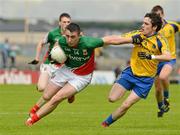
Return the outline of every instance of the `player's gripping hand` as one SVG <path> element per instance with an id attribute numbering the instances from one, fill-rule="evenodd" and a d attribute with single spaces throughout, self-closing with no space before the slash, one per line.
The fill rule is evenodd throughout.
<path id="1" fill-rule="evenodd" d="M 141 44 L 142 40 L 143 42 L 143 37 L 139 34 L 132 36 L 132 43 L 135 44 Z"/>
<path id="2" fill-rule="evenodd" d="M 58 62 L 56 60 L 52 59 L 51 54 L 49 52 L 48 58 L 51 64 L 58 64 Z"/>
<path id="3" fill-rule="evenodd" d="M 39 61 L 34 59 L 33 61 L 32 59 L 32 61 L 27 64 L 30 64 L 35 65 L 39 63 Z"/>
<path id="4" fill-rule="evenodd" d="M 155 58 L 155 56 L 147 53 L 145 52 L 138 52 L 138 57 L 141 59 L 146 59 L 151 60 Z"/>

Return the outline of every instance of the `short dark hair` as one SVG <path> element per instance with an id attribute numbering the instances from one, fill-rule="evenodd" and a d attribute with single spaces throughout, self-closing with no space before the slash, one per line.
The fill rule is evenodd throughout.
<path id="1" fill-rule="evenodd" d="M 59 16 L 59 20 L 60 22 L 63 17 L 70 18 L 71 20 L 71 16 L 67 13 L 63 13 Z"/>
<path id="2" fill-rule="evenodd" d="M 160 16 L 155 13 L 148 13 L 143 17 L 148 17 L 152 20 L 151 21 L 153 27 L 156 26 L 157 26 L 156 32 L 158 32 L 162 27 L 162 21 Z"/>
<path id="3" fill-rule="evenodd" d="M 151 11 L 153 13 L 155 13 L 160 10 L 162 13 L 163 14 L 164 14 L 164 10 L 163 9 L 160 5 L 157 5 L 153 7 Z"/>
<path id="4" fill-rule="evenodd" d="M 71 23 L 65 28 L 71 32 L 78 32 L 76 33 L 80 34 L 81 30 L 79 25 L 75 23 Z"/>

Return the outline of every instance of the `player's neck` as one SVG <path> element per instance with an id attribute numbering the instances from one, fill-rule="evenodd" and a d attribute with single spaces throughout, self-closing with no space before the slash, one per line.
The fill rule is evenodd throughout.
<path id="1" fill-rule="evenodd" d="M 154 31 L 150 33 L 144 36 L 148 37 L 151 37 L 157 34 L 157 33 L 158 32 Z"/>
<path id="2" fill-rule="evenodd" d="M 168 22 L 164 19 L 162 19 L 162 29 L 167 23 Z"/>

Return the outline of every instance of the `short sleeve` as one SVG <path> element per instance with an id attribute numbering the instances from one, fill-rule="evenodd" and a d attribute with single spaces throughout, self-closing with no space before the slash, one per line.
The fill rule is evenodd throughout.
<path id="1" fill-rule="evenodd" d="M 95 48 L 102 47 L 104 44 L 103 40 L 100 38 L 86 37 L 82 36 L 84 37 L 81 37 L 80 44 L 82 44 L 82 45 L 87 47 L 88 48 Z"/>
<path id="2" fill-rule="evenodd" d="M 133 31 L 129 31 L 131 32 L 124 33 L 119 36 L 123 37 L 131 37 L 135 35 L 140 34 L 139 30 L 135 30 Z"/>

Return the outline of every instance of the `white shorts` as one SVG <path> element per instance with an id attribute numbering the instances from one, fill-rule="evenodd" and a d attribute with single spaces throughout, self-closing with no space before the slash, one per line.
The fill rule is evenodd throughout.
<path id="1" fill-rule="evenodd" d="M 61 68 L 59 67 L 57 67 L 53 64 L 41 64 L 40 67 L 40 71 L 41 73 L 46 72 L 48 73 L 50 77 L 54 75 L 57 69 Z"/>
<path id="2" fill-rule="evenodd" d="M 71 84 L 77 91 L 78 92 L 80 91 L 88 85 L 91 81 L 92 77 L 92 73 L 87 75 L 82 76 L 74 74 L 75 73 L 71 72 L 71 70 L 64 65 L 64 66 L 61 67 L 61 68 L 56 71 L 55 75 L 51 78 L 51 82 L 52 82 L 57 85 L 61 87 L 62 87 L 67 83 Z"/>

